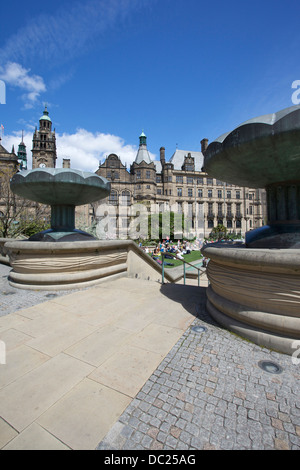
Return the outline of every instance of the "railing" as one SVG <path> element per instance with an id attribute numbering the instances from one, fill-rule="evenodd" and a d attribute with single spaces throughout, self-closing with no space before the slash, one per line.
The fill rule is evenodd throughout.
<path id="1" fill-rule="evenodd" d="M 167 252 L 168 256 L 172 256 L 174 258 L 179 260 L 183 262 L 183 270 L 184 286 L 186 282 L 186 264 L 190 266 L 198 271 L 197 276 L 198 274 L 198 286 L 200 286 L 200 276 L 204 274 L 204 271 L 203 271 L 198 267 L 190 263 L 183 259 L 177 257 L 176 254 L 174 254 Z M 162 258 L 162 284 L 164 284 L 164 273 L 165 265 L 164 267 L 165 253 L 163 252 L 161 252 Z"/>

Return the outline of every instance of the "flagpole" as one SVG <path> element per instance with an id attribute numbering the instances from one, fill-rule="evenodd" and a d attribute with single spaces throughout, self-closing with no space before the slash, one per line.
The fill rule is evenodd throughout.
<path id="1" fill-rule="evenodd" d="M 0 142 L 3 140 L 4 128 L 4 127 L 1 123 L 1 127 L 0 130 L 1 128 Z"/>

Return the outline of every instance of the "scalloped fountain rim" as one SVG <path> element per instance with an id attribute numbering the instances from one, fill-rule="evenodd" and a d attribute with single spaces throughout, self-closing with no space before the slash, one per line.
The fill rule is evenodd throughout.
<path id="1" fill-rule="evenodd" d="M 23 170 L 15 174 L 11 180 L 11 187 L 13 192 L 27 199 L 52 205 L 53 203 L 57 204 L 59 203 L 64 204 L 64 196 L 68 199 L 74 198 L 74 205 L 80 205 L 100 199 L 107 196 L 110 190 L 110 183 L 104 178 L 94 173 L 79 170 L 64 168 L 37 168 L 30 170 Z M 46 187 L 47 183 L 50 183 L 48 193 Z M 66 194 L 66 188 L 70 189 Z"/>
<path id="2" fill-rule="evenodd" d="M 295 106 L 289 107 L 274 113 L 268 114 L 253 118 L 242 123 L 235 128 L 233 130 L 223 134 L 213 141 L 212 143 L 217 142 L 222 144 L 228 136 L 236 131 L 242 127 L 251 124 L 260 124 L 272 126 L 282 119 L 283 119 L 288 115 L 295 111 L 300 110 L 300 104 Z"/>

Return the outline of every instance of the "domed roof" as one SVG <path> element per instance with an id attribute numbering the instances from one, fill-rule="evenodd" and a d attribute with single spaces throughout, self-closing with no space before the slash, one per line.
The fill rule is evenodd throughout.
<path id="1" fill-rule="evenodd" d="M 41 116 L 39 120 L 46 120 L 52 122 L 49 116 L 49 114 L 47 110 L 47 106 L 45 104 L 45 109 L 43 115 L 44 116 Z"/>

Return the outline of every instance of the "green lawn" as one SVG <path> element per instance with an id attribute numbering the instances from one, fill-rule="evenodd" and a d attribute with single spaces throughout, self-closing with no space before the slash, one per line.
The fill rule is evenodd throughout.
<path id="1" fill-rule="evenodd" d="M 201 260 L 203 258 L 200 251 L 198 250 L 194 250 L 196 251 L 193 251 L 189 254 L 183 256 L 185 261 L 189 262 L 193 262 L 197 260 Z M 174 259 L 165 259 L 166 262 L 171 263 L 174 265 L 172 266 L 164 266 L 167 268 L 171 268 L 179 266 L 183 264 L 183 262 L 182 260 Z"/>

